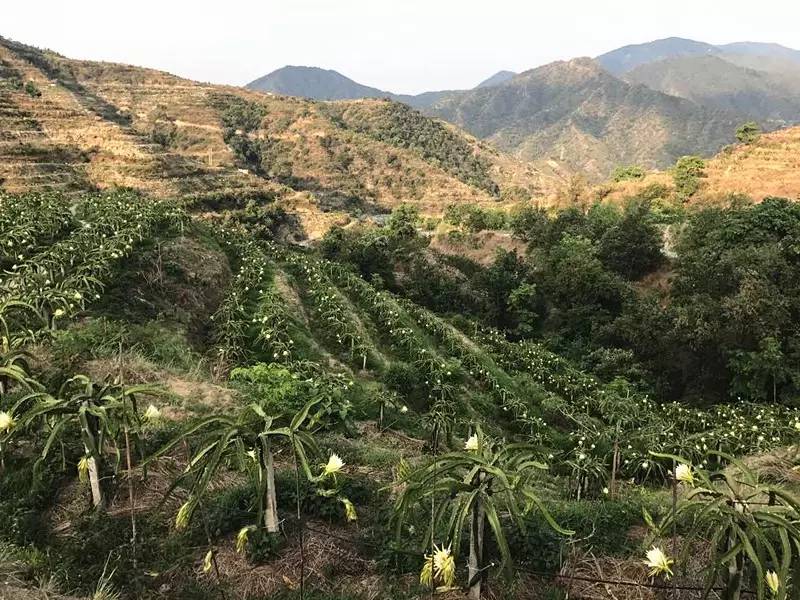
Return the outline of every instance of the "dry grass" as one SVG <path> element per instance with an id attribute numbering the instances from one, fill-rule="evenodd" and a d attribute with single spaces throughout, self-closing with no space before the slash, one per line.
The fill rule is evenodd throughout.
<path id="1" fill-rule="evenodd" d="M 363 557 L 357 546 L 345 540 L 353 536 L 352 532 L 335 529 L 323 523 L 312 522 L 308 525 L 317 531 L 306 531 L 304 536 L 305 582 L 315 589 L 329 591 L 350 591 L 368 599 L 369 595 L 362 596 L 361 592 L 377 591 L 381 587 L 377 584 L 381 578 L 377 571 L 375 562 Z M 296 536 L 289 540 L 277 557 L 266 564 L 258 565 L 250 564 L 242 555 L 235 552 L 235 540 L 229 539 L 218 550 L 216 556 L 221 578 L 224 582 L 232 587 L 237 598 L 267 597 L 285 589 L 298 589 L 303 561 L 299 540 Z"/>
<path id="2" fill-rule="evenodd" d="M 772 196 L 784 197 L 800 201 L 800 127 L 792 127 L 763 135 L 752 145 L 737 145 L 723 151 L 707 161 L 706 177 L 701 180 L 700 191 L 692 199 L 689 205 L 699 205 L 722 202 L 734 194 L 743 194 L 757 201 Z M 666 172 L 655 172 L 638 181 L 626 181 L 610 184 L 607 201 L 618 202 L 635 195 L 651 184 L 658 184 L 673 188 L 671 175 Z"/>

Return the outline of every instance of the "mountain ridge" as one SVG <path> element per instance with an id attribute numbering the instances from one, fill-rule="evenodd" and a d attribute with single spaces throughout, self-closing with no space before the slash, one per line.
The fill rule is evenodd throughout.
<path id="1" fill-rule="evenodd" d="M 732 111 L 763 123 L 770 128 L 800 122 L 800 64 L 797 78 L 788 77 L 784 74 L 765 71 L 738 65 L 728 60 L 726 55 L 688 55 L 648 63 L 638 66 L 624 74 L 624 80 L 641 84 L 664 93 L 688 99 L 699 104 Z"/>
<path id="2" fill-rule="evenodd" d="M 686 100 L 617 79 L 592 58 L 583 57 L 566 61 L 558 61 L 521 73 L 502 86 L 462 92 L 447 96 L 425 111 L 430 114 L 459 125 L 474 134 L 523 159 L 559 157 L 576 169 L 602 179 L 617 165 L 634 163 L 653 168 L 666 166 L 681 155 L 695 153 L 711 154 L 731 139 L 738 117 L 725 111 L 708 109 Z"/>

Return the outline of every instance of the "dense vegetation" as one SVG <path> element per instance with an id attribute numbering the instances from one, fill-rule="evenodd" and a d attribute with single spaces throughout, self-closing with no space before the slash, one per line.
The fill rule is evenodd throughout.
<path id="1" fill-rule="evenodd" d="M 331 105 L 328 109 L 338 123 L 345 127 L 398 147 L 411 150 L 466 183 L 495 195 L 499 195 L 499 188 L 490 175 L 488 161 L 477 155 L 466 141 L 441 122 L 426 117 L 406 104 L 388 101 L 383 101 L 376 111 L 372 105 L 368 110 L 360 104 Z"/>
<path id="2" fill-rule="evenodd" d="M 449 211 L 447 227 L 504 227 L 528 244 L 528 253 L 502 252 L 487 267 L 432 252 L 416 211 L 402 205 L 381 227 L 333 228 L 316 251 L 279 243 L 255 218 L 210 222 L 131 192 L 73 198 L 57 195 L 1 196 L 0 313 L 0 469 L 0 563 L 20 586 L 48 576 L 57 588 L 86 595 L 115 589 L 128 598 L 311 597 L 362 598 L 366 580 L 371 598 L 416 598 L 434 586 L 515 599 L 535 585 L 556 596 L 564 591 L 554 573 L 575 571 L 588 553 L 629 562 L 632 577 L 658 585 L 675 576 L 684 586 L 718 586 L 733 600 L 746 588 L 762 596 L 787 597 L 800 550 L 796 485 L 786 478 L 799 459 L 785 448 L 798 441 L 796 299 L 800 214 L 796 205 L 781 199 L 687 212 L 635 198 L 621 208 L 600 204 L 552 213 L 526 205 L 505 216 L 477 209 Z M 771 479 L 740 457 L 768 452 Z M 680 482 L 680 499 L 674 508 L 663 486 Z M 250 117 L 244 109 L 231 128 Z"/>

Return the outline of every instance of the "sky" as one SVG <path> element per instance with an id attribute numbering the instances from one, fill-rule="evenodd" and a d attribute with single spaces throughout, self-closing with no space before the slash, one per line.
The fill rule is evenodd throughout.
<path id="1" fill-rule="evenodd" d="M 306 65 L 334 69 L 363 84 L 398 93 L 417 93 L 428 90 L 469 88 L 501 69 L 521 71 L 557 60 L 597 55 L 623 45 L 672 36 L 685 37 L 718 44 L 736 41 L 773 42 L 800 49 L 800 3 L 795 0 L 658 0 L 553 0 L 265 0 L 255 1 L 233 0 L 140 0 L 122 3 L 112 0 L 0 0 L 0 36 L 51 49 L 72 58 L 113 61 L 155 68 L 200 81 L 241 85 L 285 65 Z"/>

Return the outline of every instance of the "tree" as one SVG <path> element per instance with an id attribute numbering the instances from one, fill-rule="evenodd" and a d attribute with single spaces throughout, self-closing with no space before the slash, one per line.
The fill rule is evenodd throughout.
<path id="1" fill-rule="evenodd" d="M 673 170 L 673 179 L 677 193 L 680 199 L 686 201 L 699 190 L 700 182 L 700 178 L 704 176 L 705 162 L 700 157 L 694 156 L 684 156 L 679 158 Z"/>
<path id="2" fill-rule="evenodd" d="M 736 130 L 736 139 L 741 143 L 746 144 L 750 144 L 756 141 L 760 137 L 761 129 L 757 123 L 751 121 L 743 124 Z"/>
<path id="3" fill-rule="evenodd" d="M 414 206 L 410 204 L 405 203 L 394 208 L 386 223 L 389 232 L 393 235 L 401 239 L 410 239 L 416 236 L 420 217 L 418 209 Z"/>
<path id="4" fill-rule="evenodd" d="M 503 328 L 513 327 L 510 304 L 511 300 L 510 296 L 514 291 L 526 282 L 526 267 L 523 259 L 518 256 L 516 250 L 510 252 L 503 249 L 497 249 L 493 264 L 480 273 L 477 283 L 481 286 L 488 297 L 488 319 L 493 325 Z"/>
<path id="5" fill-rule="evenodd" d="M 395 502 L 393 520 L 397 538 L 401 536 L 403 524 L 412 517 L 418 507 L 434 506 L 431 522 L 424 539 L 426 547 L 434 545 L 437 534 L 444 535 L 449 542 L 448 547 L 454 556 L 459 556 L 464 530 L 469 529 L 469 567 L 468 584 L 472 600 L 480 598 L 482 579 L 485 572 L 485 525 L 488 524 L 501 555 L 501 568 L 510 566 L 511 556 L 501 515 L 508 515 L 519 530 L 525 531 L 525 515 L 535 508 L 539 509 L 553 528 L 565 535 L 573 533 L 560 528 L 541 504 L 535 492 L 535 473 L 546 467 L 535 459 L 534 447 L 526 444 L 508 444 L 491 441 L 479 428 L 467 441 L 463 450 L 451 452 L 437 458 L 430 464 L 406 475 L 401 482 L 404 486 Z M 436 531 L 436 524 L 445 523 L 444 530 Z"/>
<path id="6" fill-rule="evenodd" d="M 39 89 L 37 85 L 31 80 L 30 80 L 25 83 L 24 90 L 30 97 L 35 98 L 41 97 L 42 93 Z"/>
<path id="7" fill-rule="evenodd" d="M 777 402 L 778 392 L 778 385 L 790 381 L 793 373 L 790 362 L 783 353 L 780 341 L 773 337 L 766 337 L 761 340 L 757 351 L 735 351 L 730 362 L 733 378 L 731 385 L 733 393 L 751 399 L 765 400 L 769 392 L 772 402 Z"/>
<path id="8" fill-rule="evenodd" d="M 87 376 L 77 375 L 64 383 L 55 397 L 43 392 L 36 392 L 20 399 L 12 409 L 12 414 L 18 414 L 19 426 L 11 433 L 40 430 L 47 432 L 46 440 L 37 463 L 37 467 L 47 458 L 54 444 L 68 427 L 73 424 L 78 425 L 85 453 L 78 464 L 78 476 L 89 483 L 94 507 L 100 509 L 105 508 L 106 496 L 103 474 L 106 469 L 105 453 L 108 445 L 112 445 L 116 459 L 115 465 L 119 463 L 120 452 L 117 445 L 121 433 L 139 421 L 136 399 L 138 395 L 157 393 L 153 387 L 145 385 L 128 387 L 117 384 L 97 384 Z"/>
<path id="9" fill-rule="evenodd" d="M 626 207 L 622 217 L 617 223 L 605 230 L 599 240 L 599 257 L 611 269 L 630 280 L 635 280 L 656 269 L 663 262 L 661 230 L 653 223 L 649 203 L 645 202 L 630 202 Z"/>
<path id="10" fill-rule="evenodd" d="M 611 179 L 615 182 L 630 180 L 638 180 L 644 178 L 646 173 L 644 169 L 637 165 L 629 165 L 627 166 L 616 166 L 612 173 Z"/>

